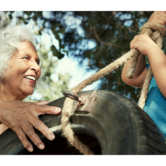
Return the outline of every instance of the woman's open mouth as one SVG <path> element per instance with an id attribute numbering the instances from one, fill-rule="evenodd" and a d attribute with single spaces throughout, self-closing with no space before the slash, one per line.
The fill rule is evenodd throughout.
<path id="1" fill-rule="evenodd" d="M 31 75 L 28 75 L 24 77 L 24 79 L 25 77 L 27 81 L 33 84 L 36 84 L 36 77 Z"/>

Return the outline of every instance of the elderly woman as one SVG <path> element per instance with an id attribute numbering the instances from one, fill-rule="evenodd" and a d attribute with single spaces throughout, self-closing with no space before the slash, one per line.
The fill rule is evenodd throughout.
<path id="1" fill-rule="evenodd" d="M 34 40 L 33 35 L 29 30 L 24 27 L 20 26 L 8 26 L 8 27 L 0 31 L 0 134 L 5 131 L 9 127 L 15 132 L 25 148 L 32 153 L 33 149 L 32 144 L 28 141 L 27 137 L 29 137 L 36 146 L 41 149 L 44 149 L 44 145 L 43 143 L 35 132 L 33 128 L 34 127 L 39 130 L 42 134 L 50 140 L 52 140 L 56 137 L 54 135 L 43 122 L 39 120 L 38 116 L 42 114 L 59 114 L 61 110 L 60 108 L 46 105 L 49 102 L 43 101 L 37 103 L 23 102 L 22 100 L 33 93 L 36 83 L 40 76 L 41 72 L 40 65 L 39 67 L 40 60 L 37 54 L 34 44 Z"/>

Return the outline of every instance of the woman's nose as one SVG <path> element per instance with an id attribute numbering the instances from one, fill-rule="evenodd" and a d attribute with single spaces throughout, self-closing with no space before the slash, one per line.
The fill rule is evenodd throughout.
<path id="1" fill-rule="evenodd" d="M 31 64 L 31 69 L 37 71 L 35 72 L 39 72 L 40 71 L 40 67 L 38 63 L 37 65 L 37 62 L 33 62 L 32 66 Z"/>

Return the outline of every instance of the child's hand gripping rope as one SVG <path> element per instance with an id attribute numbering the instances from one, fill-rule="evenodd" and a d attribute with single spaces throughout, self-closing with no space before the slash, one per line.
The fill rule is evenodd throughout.
<path id="1" fill-rule="evenodd" d="M 141 34 L 143 35 L 138 35 L 134 37 L 135 38 L 131 41 L 130 45 L 130 49 L 134 49 L 134 48 L 136 49 L 141 53 L 146 56 L 147 56 L 149 52 L 153 51 L 153 49 L 159 48 L 150 37 L 145 34 Z"/>

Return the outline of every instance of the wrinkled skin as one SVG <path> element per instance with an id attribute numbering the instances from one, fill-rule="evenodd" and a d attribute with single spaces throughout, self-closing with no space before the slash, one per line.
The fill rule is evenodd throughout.
<path id="1" fill-rule="evenodd" d="M 56 137 L 54 135 L 43 122 L 39 120 L 38 116 L 45 114 L 59 114 L 62 110 L 58 107 L 50 106 L 46 105 L 49 101 L 32 102 L 34 103 L 28 102 L 23 102 L 22 100 L 34 92 L 34 87 L 35 89 L 36 81 L 40 78 L 41 70 L 39 64 L 39 59 L 35 48 L 31 42 L 27 41 L 23 41 L 20 46 L 19 50 L 12 56 L 8 63 L 10 68 L 6 72 L 4 79 L 0 83 L 0 124 L 5 125 L 10 128 L 15 132 L 25 148 L 32 153 L 33 149 L 32 144 L 28 141 L 27 137 L 29 137 L 36 146 L 41 149 L 45 147 L 43 143 L 33 129 L 35 128 L 41 132 L 44 136 L 50 140 L 52 140 Z M 33 81 L 27 78 L 28 75 L 34 76 L 36 79 Z M 2 131 L 2 125 L 0 125 L 0 134 Z"/>

